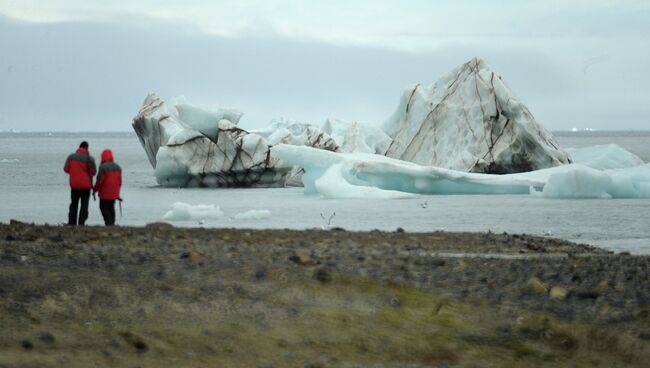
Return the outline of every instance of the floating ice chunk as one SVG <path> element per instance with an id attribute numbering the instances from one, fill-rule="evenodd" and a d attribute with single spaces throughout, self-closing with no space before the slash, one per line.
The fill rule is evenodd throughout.
<path id="1" fill-rule="evenodd" d="M 271 211 L 267 210 L 250 210 L 245 212 L 236 214 L 234 217 L 235 220 L 258 220 L 267 219 L 271 217 Z"/>
<path id="2" fill-rule="evenodd" d="M 566 165 L 524 173 L 501 175 L 470 173 L 429 166 L 423 166 L 378 155 L 337 153 L 296 146 L 279 145 L 272 148 L 272 155 L 289 163 L 304 167 L 305 173 L 302 177 L 306 193 L 317 192 L 328 198 L 403 198 L 397 194 L 385 191 L 393 191 L 422 194 L 535 194 L 549 198 L 650 198 L 650 164 L 628 168 L 612 170 L 597 170 L 581 164 Z M 382 191 L 369 190 L 373 187 Z"/>
<path id="3" fill-rule="evenodd" d="M 0 163 L 4 164 L 9 163 L 15 163 L 19 162 L 19 159 L 12 159 L 2 158 L 1 160 L 0 158 Z"/>
<path id="4" fill-rule="evenodd" d="M 322 149 L 339 150 L 335 142 L 318 128 L 310 125 L 287 121 L 277 121 L 268 132 L 270 143 L 264 135 L 250 133 L 236 126 L 242 114 L 236 110 L 219 108 L 206 108 L 194 106 L 187 103 L 184 98 L 176 98 L 169 105 L 159 97 L 152 93 L 147 96 L 140 111 L 133 121 L 133 126 L 154 169 L 157 182 L 163 186 L 172 187 L 280 187 L 295 182 L 302 172 L 298 169 L 270 157 L 269 148 L 272 142 L 278 141 L 310 146 Z"/>
<path id="5" fill-rule="evenodd" d="M 416 196 L 415 194 L 391 190 L 380 189 L 374 186 L 360 185 L 354 185 L 343 177 L 349 172 L 349 168 L 344 167 L 345 163 L 339 163 L 329 167 L 322 176 L 317 179 L 314 184 L 317 191 L 326 198 L 349 199 L 353 198 L 358 199 L 366 198 L 389 199 L 411 198 Z"/>
<path id="6" fill-rule="evenodd" d="M 309 166 L 309 170 L 305 171 L 302 176 L 302 180 L 305 193 L 310 194 L 318 193 L 315 187 L 315 180 L 322 176 L 325 171 L 331 166 L 344 160 L 344 156 L 333 152 L 317 150 L 303 150 L 297 146 L 286 144 L 280 144 L 271 147 L 271 156 L 275 158 L 286 162 L 290 165 L 294 165 L 304 168 Z"/>
<path id="7" fill-rule="evenodd" d="M 633 167 L 645 164 L 639 157 L 615 144 L 608 144 L 606 145 L 599 145 L 577 149 L 571 148 L 567 149 L 574 163 L 580 163 L 595 169 L 603 170 L 608 169 L 616 169 Z"/>
<path id="8" fill-rule="evenodd" d="M 223 213 L 219 207 L 214 205 L 192 205 L 182 202 L 176 202 L 171 205 L 170 210 L 163 216 L 163 220 L 170 221 L 188 221 L 197 220 L 218 219 L 222 217 Z"/>
<path id="9" fill-rule="evenodd" d="M 609 198 L 608 190 L 612 185 L 612 180 L 610 176 L 604 172 L 580 165 L 572 165 L 571 170 L 564 170 L 550 174 L 547 179 L 542 192 L 542 197 L 553 198 Z"/>
<path id="10" fill-rule="evenodd" d="M 645 165 L 621 169 L 605 170 L 605 171 L 611 178 L 611 184 L 607 192 L 614 198 L 650 198 L 650 164 Z"/>

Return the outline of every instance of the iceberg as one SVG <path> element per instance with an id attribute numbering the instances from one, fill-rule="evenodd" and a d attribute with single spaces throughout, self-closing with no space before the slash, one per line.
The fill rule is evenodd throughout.
<path id="1" fill-rule="evenodd" d="M 571 164 L 523 173 L 500 175 L 472 173 L 431 166 L 420 165 L 379 155 L 355 153 L 336 153 L 304 147 L 281 144 L 271 148 L 272 156 L 291 164 L 303 167 L 305 172 L 302 178 L 306 193 L 318 193 L 326 198 L 404 198 L 419 194 L 528 194 L 548 198 L 650 198 L 650 165 L 646 164 L 625 168 L 599 170 L 580 163 Z M 582 158 L 589 162 L 588 156 L 597 157 L 605 153 L 589 148 L 584 151 L 576 150 Z M 610 158 L 616 152 L 626 158 L 633 154 L 622 150 L 609 151 Z"/>
<path id="2" fill-rule="evenodd" d="M 233 109 L 196 106 L 179 97 L 167 103 L 151 92 L 133 121 L 133 127 L 149 159 L 159 185 L 175 187 L 274 187 L 303 185 L 306 193 L 318 193 L 328 198 L 407 198 L 419 194 L 530 194 L 553 198 L 648 197 L 647 167 L 639 158 L 615 145 L 570 150 L 571 156 L 557 144 L 551 134 L 538 124 L 526 106 L 515 97 L 505 83 L 483 60 L 475 58 L 453 70 L 430 86 L 414 85 L 405 91 L 395 112 L 380 127 L 330 118 L 320 127 L 288 119 L 275 119 L 264 129 L 248 131 L 237 127 L 243 113 Z"/>
<path id="3" fill-rule="evenodd" d="M 133 127 L 152 165 L 158 183 L 163 186 L 172 187 L 266 187 L 283 186 L 295 179 L 300 173 L 295 167 L 289 166 L 270 156 L 269 147 L 280 142 L 303 145 L 322 149 L 335 151 L 339 149 L 334 140 L 318 128 L 310 125 L 278 120 L 268 132 L 251 133 L 237 126 L 242 114 L 236 110 L 220 108 L 205 108 L 192 105 L 186 102 L 184 98 L 177 98 L 168 104 L 152 92 L 145 99 L 141 109 L 133 120 Z"/>
<path id="4" fill-rule="evenodd" d="M 601 170 L 610 169 L 617 169 L 634 167 L 645 164 L 639 157 L 615 144 L 608 144 L 606 145 L 599 145 L 577 149 L 567 148 L 573 162 L 583 164 L 592 168 Z"/>
<path id="5" fill-rule="evenodd" d="M 251 210 L 236 214 L 232 219 L 237 220 L 262 220 L 271 218 L 271 211 L 267 210 Z"/>
<path id="6" fill-rule="evenodd" d="M 211 205 L 192 205 L 182 202 L 176 202 L 171 205 L 170 210 L 164 215 L 162 219 L 168 221 L 190 221 L 194 220 L 203 221 L 209 219 L 218 219 L 222 217 L 223 213 L 219 206 Z"/>
<path id="7" fill-rule="evenodd" d="M 571 163 L 567 153 L 559 147 L 550 133 L 538 124 L 526 106 L 514 96 L 503 80 L 483 60 L 475 58 L 453 70 L 430 86 L 413 85 L 403 93 L 398 108 L 384 124 L 383 130 L 393 139 L 385 154 L 389 157 L 424 165 L 476 173 L 505 174 L 532 171 Z"/>

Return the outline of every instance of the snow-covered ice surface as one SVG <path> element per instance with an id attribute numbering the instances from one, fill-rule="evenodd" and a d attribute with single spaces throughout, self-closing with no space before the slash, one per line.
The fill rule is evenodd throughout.
<path id="1" fill-rule="evenodd" d="M 16 134 L 0 133 L 0 157 L 16 159 L 20 162 L 0 165 L 0 222 L 6 223 L 11 219 L 29 222 L 57 224 L 66 222 L 69 199 L 68 179 L 62 170 L 65 157 L 75 150 L 81 140 L 89 140 L 91 153 L 96 159 L 103 148 L 111 148 L 124 173 L 123 216 L 116 219 L 119 225 L 140 225 L 161 220 L 175 202 L 219 206 L 224 216 L 216 219 L 178 221 L 172 223 L 176 226 L 232 227 L 247 228 L 285 228 L 298 229 L 326 227 L 326 220 L 334 213 L 330 226 L 338 226 L 351 230 L 367 230 L 378 229 L 392 231 L 399 227 L 409 231 L 486 231 L 545 235 L 602 246 L 611 249 L 650 254 L 650 199 L 552 199 L 531 195 L 421 195 L 412 198 L 396 199 L 323 199 L 318 195 L 305 195 L 302 188 L 244 189 L 190 189 L 164 188 L 157 185 L 137 137 L 131 132 L 117 133 L 64 134 L 26 133 Z M 554 134 L 562 146 L 578 148 L 615 143 L 637 155 L 646 163 L 650 160 L 650 132 L 582 132 Z M 233 218 L 238 214 L 261 209 L 269 210 L 272 214 L 267 218 L 252 220 L 238 220 Z M 89 225 L 103 225 L 97 202 L 91 202 Z"/>

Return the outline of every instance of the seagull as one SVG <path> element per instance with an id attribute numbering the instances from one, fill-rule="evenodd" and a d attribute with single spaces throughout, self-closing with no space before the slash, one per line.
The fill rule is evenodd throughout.
<path id="1" fill-rule="evenodd" d="M 423 208 L 427 208 L 428 206 L 428 200 L 422 203 L 420 203 L 420 206 Z"/>
<path id="2" fill-rule="evenodd" d="M 329 217 L 326 221 L 324 214 L 323 216 L 323 213 L 320 213 L 321 218 L 323 219 L 324 223 L 321 227 L 324 230 L 328 229 L 331 227 L 331 223 L 336 214 L 334 211 Z"/>
<path id="3" fill-rule="evenodd" d="M 591 66 L 598 63 L 605 61 L 608 57 L 608 55 L 607 54 L 603 54 L 586 60 L 583 63 L 583 72 L 586 76 L 587 72 L 587 69 Z"/>

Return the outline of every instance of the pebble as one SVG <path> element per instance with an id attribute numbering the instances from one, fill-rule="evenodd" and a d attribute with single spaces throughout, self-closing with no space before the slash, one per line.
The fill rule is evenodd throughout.
<path id="1" fill-rule="evenodd" d="M 266 279 L 267 273 L 266 269 L 262 268 L 259 269 L 255 271 L 255 279 L 258 280 Z"/>
<path id="2" fill-rule="evenodd" d="M 544 294 L 544 295 L 548 294 L 548 288 L 540 279 L 536 277 L 532 277 L 528 282 L 527 285 L 528 289 L 535 292 L 539 294 Z"/>
<path id="3" fill-rule="evenodd" d="M 311 266 L 315 266 L 317 263 L 310 257 L 306 255 L 302 254 L 298 255 L 294 255 L 289 257 L 289 259 L 293 262 L 301 265 L 310 267 Z"/>
<path id="4" fill-rule="evenodd" d="M 25 350 L 31 350 L 34 348 L 33 343 L 29 340 L 22 340 L 21 339 L 20 344 Z"/>
<path id="5" fill-rule="evenodd" d="M 560 300 L 564 300 L 567 296 L 568 292 L 565 288 L 557 286 L 553 286 L 555 287 L 552 287 L 549 293 L 551 299 Z"/>
<path id="6" fill-rule="evenodd" d="M 47 332 L 42 332 L 37 335 L 37 339 L 42 342 L 46 344 L 52 344 L 55 342 L 55 338 L 54 337 L 51 333 Z"/>
<path id="7" fill-rule="evenodd" d="M 314 277 L 319 281 L 323 283 L 327 283 L 331 281 L 332 278 L 330 273 L 324 268 L 320 268 L 314 273 Z"/>

